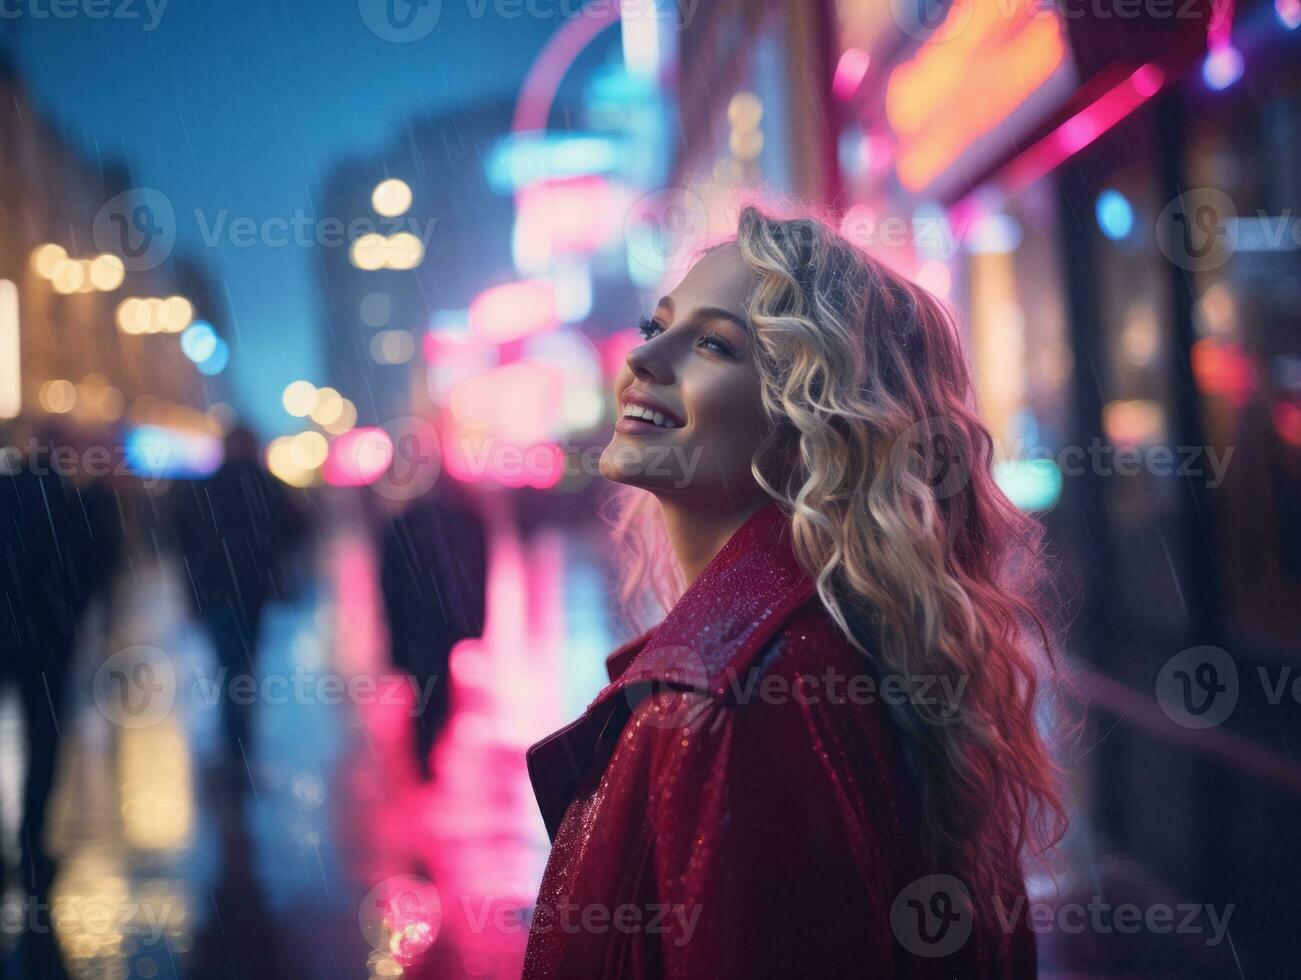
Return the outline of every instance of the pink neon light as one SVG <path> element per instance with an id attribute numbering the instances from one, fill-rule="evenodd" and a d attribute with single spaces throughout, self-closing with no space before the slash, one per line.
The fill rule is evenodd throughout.
<path id="1" fill-rule="evenodd" d="M 607 28 L 619 22 L 620 5 L 609 3 L 591 3 L 583 9 L 580 16 L 568 18 L 552 36 L 537 59 L 530 68 L 521 87 L 512 124 L 513 133 L 545 130 L 552 105 L 560 84 L 568 69 L 587 46 Z"/>
<path id="2" fill-rule="evenodd" d="M 479 294 L 471 304 L 469 311 L 470 326 L 477 337 L 485 342 L 500 344 L 555 328 L 560 322 L 554 285 L 551 281 L 538 279 L 518 281 L 491 288 Z"/>
<path id="3" fill-rule="evenodd" d="M 1213 52 L 1217 49 L 1228 46 L 1230 42 L 1235 9 L 1235 0 L 1212 0 L 1212 6 L 1211 19 L 1208 25 L 1207 34 L 1208 48 Z"/>
<path id="4" fill-rule="evenodd" d="M 562 448 L 551 442 L 521 443 L 490 437 L 462 433 L 447 445 L 442 461 L 445 472 L 464 483 L 478 483 L 493 482 L 509 488 L 533 487 L 539 489 L 549 489 L 557 485 L 564 476 L 565 457 Z"/>
<path id="5" fill-rule="evenodd" d="M 435 328 L 426 332 L 423 342 L 424 355 L 429 364 L 426 387 L 431 398 L 439 405 L 445 405 L 451 388 L 465 379 L 494 369 L 498 366 L 500 350 L 496 345 L 484 343 L 467 329 L 443 330 Z"/>
<path id="6" fill-rule="evenodd" d="M 842 55 L 837 66 L 832 83 L 833 91 L 837 98 L 848 100 L 856 94 L 867 72 L 870 62 L 870 55 L 862 48 L 849 48 Z"/>
<path id="7" fill-rule="evenodd" d="M 351 430 L 332 441 L 327 459 L 322 468 L 322 476 L 329 485 L 343 487 L 365 486 L 373 482 L 383 474 L 393 460 L 393 445 L 388 435 L 382 428 L 364 427 Z"/>
<path id="8" fill-rule="evenodd" d="M 585 254 L 595 251 L 618 231 L 613 217 L 619 213 L 609 183 L 597 174 L 570 179 L 537 181 L 522 188 L 516 200 L 522 253 L 540 259 L 547 259 L 556 254 Z"/>
<path id="9" fill-rule="evenodd" d="M 1159 91 L 1164 81 L 1164 72 L 1154 64 L 1148 63 L 1136 70 L 1131 77 L 1135 90 L 1142 96 L 1151 97 Z"/>
<path id="10" fill-rule="evenodd" d="M 1070 157 L 1086 147 L 1134 111 L 1159 91 L 1165 80 L 1164 74 L 1158 66 L 1149 63 L 1139 68 L 1127 78 L 1069 119 L 1010 163 L 999 183 L 1007 193 L 1014 193 L 1035 182 Z"/>
<path id="11" fill-rule="evenodd" d="M 463 380 L 452 389 L 448 404 L 458 425 L 476 432 L 484 432 L 504 442 L 527 445 L 547 439 L 558 424 L 565 385 L 564 373 L 556 365 L 538 360 L 519 360 L 490 372 Z"/>

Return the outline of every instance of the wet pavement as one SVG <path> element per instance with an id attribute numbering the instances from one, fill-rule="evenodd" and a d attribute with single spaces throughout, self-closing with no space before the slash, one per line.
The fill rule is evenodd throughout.
<path id="1" fill-rule="evenodd" d="M 559 574 L 573 557 L 558 539 L 542 536 L 526 546 L 508 533 L 495 535 L 486 635 L 453 650 L 452 714 L 434 749 L 432 782 L 420 781 L 409 739 L 412 707 L 429 693 L 389 666 L 373 550 L 365 538 L 345 531 L 322 547 L 309 585 L 290 602 L 269 606 L 248 690 L 217 670 L 211 646 L 187 616 L 184 571 L 170 560 L 134 557 L 116 590 L 111 613 L 101 608 L 82 628 L 47 829 L 47 847 L 60 864 L 48 911 L 10 878 L 3 940 L 14 976 L 36 972 L 14 947 L 20 919 L 48 939 L 51 916 L 59 950 L 71 977 L 517 977 L 521 968 L 530 908 L 548 846 L 524 767 L 524 748 L 581 709 L 582 692 L 599 686 L 599 650 L 587 651 L 581 667 L 557 665 L 566 616 L 585 618 L 592 648 L 607 643 L 590 610 L 574 609 L 584 573 Z M 222 735 L 220 699 L 236 693 L 252 704 L 251 736 L 233 760 Z M 18 772 L 17 704 L 0 700 L 1 773 Z M 7 856 L 16 852 L 14 786 L 0 786 Z"/>

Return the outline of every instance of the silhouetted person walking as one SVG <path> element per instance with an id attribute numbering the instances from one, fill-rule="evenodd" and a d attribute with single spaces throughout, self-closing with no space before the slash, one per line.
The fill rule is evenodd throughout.
<path id="1" fill-rule="evenodd" d="M 32 905 L 20 952 L 25 977 L 59 977 L 65 975 L 49 915 L 50 892 L 57 870 L 55 859 L 45 851 L 43 837 L 61 735 L 65 728 L 65 692 L 78 626 L 93 598 L 110 583 L 121 551 L 120 523 L 112 494 L 94 482 L 78 486 L 66 471 L 67 458 L 52 459 L 55 438 L 43 436 L 21 447 L 0 436 L 0 610 L 0 667 L 5 681 L 16 685 L 20 697 L 28 763 L 23 781 L 20 850 L 21 893 Z"/>
<path id="2" fill-rule="evenodd" d="M 450 653 L 457 641 L 482 634 L 485 612 L 487 539 L 484 525 L 471 503 L 446 486 L 407 502 L 401 511 L 389 517 L 384 526 L 381 553 L 381 585 L 389 629 L 392 664 L 413 676 L 419 692 L 431 692 L 428 701 L 414 719 L 414 745 L 418 770 L 424 779 L 431 778 L 430 755 L 436 737 L 448 715 L 450 690 L 448 673 Z"/>
<path id="3" fill-rule="evenodd" d="M 282 484 L 269 474 L 260 462 L 257 440 L 250 430 L 236 427 L 227 433 L 224 463 L 209 477 L 177 487 L 177 537 L 188 575 L 192 605 L 199 622 L 212 641 L 220 673 L 223 725 L 231 765 L 240 766 L 247 761 L 251 705 L 231 696 L 230 685 L 237 676 L 257 677 L 257 644 L 266 604 L 282 594 L 283 577 L 279 569 L 285 552 L 299 539 L 304 524 Z"/>

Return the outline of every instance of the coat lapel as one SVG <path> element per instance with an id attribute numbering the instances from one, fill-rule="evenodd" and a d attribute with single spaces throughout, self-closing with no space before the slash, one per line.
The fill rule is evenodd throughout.
<path id="1" fill-rule="evenodd" d="M 793 550 L 788 519 L 776 502 L 769 502 L 753 514 L 733 535 L 659 625 L 616 649 L 606 660 L 611 683 L 601 691 L 580 718 L 532 746 L 526 754 L 530 778 L 549 835 L 553 840 L 564 814 L 583 783 L 601 773 L 635 704 L 655 687 L 700 691 L 723 701 L 730 696 L 732 678 L 740 679 L 790 615 L 817 593 L 813 581 L 801 570 Z"/>

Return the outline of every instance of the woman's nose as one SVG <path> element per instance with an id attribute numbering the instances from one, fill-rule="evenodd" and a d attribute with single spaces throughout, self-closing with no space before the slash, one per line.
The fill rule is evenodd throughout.
<path id="1" fill-rule="evenodd" d="M 636 378 L 659 384 L 670 384 L 673 380 L 673 370 L 671 364 L 671 354 L 666 345 L 658 342 L 663 335 L 653 338 L 631 349 L 627 355 L 626 362 Z"/>

